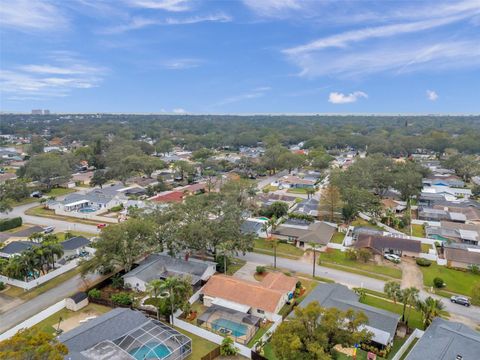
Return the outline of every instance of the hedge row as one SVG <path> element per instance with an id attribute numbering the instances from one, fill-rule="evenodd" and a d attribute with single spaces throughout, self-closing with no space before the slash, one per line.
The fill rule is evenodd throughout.
<path id="1" fill-rule="evenodd" d="M 22 219 L 21 217 L 18 217 L 9 219 L 1 220 L 0 221 L 0 231 L 4 231 L 9 230 L 14 228 L 19 227 L 22 225 Z"/>

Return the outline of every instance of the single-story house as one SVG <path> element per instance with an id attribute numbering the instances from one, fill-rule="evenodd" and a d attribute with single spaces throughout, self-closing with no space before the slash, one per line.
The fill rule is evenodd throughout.
<path id="1" fill-rule="evenodd" d="M 132 288 L 138 291 L 145 291 L 147 283 L 154 279 L 165 279 L 170 276 L 187 277 L 191 279 L 191 285 L 197 287 L 201 285 L 209 279 L 216 271 L 216 263 L 190 258 L 188 260 L 176 258 L 163 254 L 152 254 L 139 263 L 139 266 L 125 274 L 123 277 L 125 284 L 129 284 Z"/>
<path id="2" fill-rule="evenodd" d="M 282 273 L 268 273 L 261 282 L 255 282 L 224 275 L 215 275 L 210 278 L 206 285 L 202 288 L 203 300 L 204 305 L 208 307 L 216 305 L 268 319 L 273 321 L 273 315 L 278 313 L 283 306 L 292 298 L 298 281 L 296 278 L 287 276 Z"/>
<path id="3" fill-rule="evenodd" d="M 472 196 L 472 194 L 471 189 L 465 188 L 458 188 L 447 186 L 431 185 L 433 186 L 426 186 L 422 189 L 422 193 L 439 194 L 447 196 L 453 196 L 457 198 L 468 198 Z"/>
<path id="4" fill-rule="evenodd" d="M 246 235 L 251 234 L 258 237 L 265 238 L 267 237 L 266 231 L 264 229 L 264 224 L 267 222 L 264 220 L 253 218 L 249 218 L 242 223 L 240 229 L 242 233 Z"/>
<path id="5" fill-rule="evenodd" d="M 432 208 L 426 207 L 420 207 L 418 213 L 418 219 L 428 221 L 440 221 L 444 220 L 449 221 L 461 223 L 465 223 L 467 219 L 466 216 L 462 213 L 450 211 L 443 209 Z"/>
<path id="6" fill-rule="evenodd" d="M 444 241 L 452 240 L 461 243 L 476 245 L 478 245 L 480 238 L 480 225 L 469 224 L 465 224 L 447 221 L 441 221 L 439 226 L 433 225 L 429 225 L 425 227 L 426 235 L 429 238 Z"/>
<path id="7" fill-rule="evenodd" d="M 261 194 L 257 195 L 256 199 L 258 204 L 263 207 L 267 207 L 278 201 L 287 203 L 289 207 L 289 208 L 293 206 L 295 204 L 296 198 L 295 196 L 280 194 L 269 193 L 267 194 Z"/>
<path id="8" fill-rule="evenodd" d="M 472 224 L 480 223 L 480 202 L 478 208 L 474 206 L 458 206 L 458 204 L 453 204 L 449 206 L 441 205 L 434 205 L 433 208 L 438 209 L 439 209 L 451 212 L 460 213 L 464 215 L 467 223 L 474 223 Z"/>
<path id="9" fill-rule="evenodd" d="M 298 176 L 287 175 L 277 180 L 278 185 L 283 187 L 286 188 L 305 188 L 303 189 L 311 188 L 315 188 L 317 181 L 312 179 L 308 179 L 302 178 Z"/>
<path id="10" fill-rule="evenodd" d="M 306 249 L 311 247 L 309 244 L 314 243 L 319 246 L 323 246 L 328 244 L 336 231 L 336 227 L 332 224 L 320 221 L 310 222 L 298 219 L 289 219 L 284 223 L 277 227 L 272 233 L 275 237 L 292 242 L 298 247 Z"/>
<path id="11" fill-rule="evenodd" d="M 383 255 L 389 253 L 401 256 L 405 256 L 418 257 L 421 252 L 421 241 L 413 240 L 399 237 L 378 235 L 360 234 L 354 243 L 354 247 L 358 249 L 363 248 L 369 249 L 378 254 Z"/>
<path id="12" fill-rule="evenodd" d="M 185 196 L 186 196 L 184 192 L 180 191 L 165 191 L 149 199 L 150 200 L 159 203 L 167 203 L 182 202 Z"/>
<path id="13" fill-rule="evenodd" d="M 182 360 L 191 355 L 192 347 L 191 339 L 168 325 L 147 317 L 139 311 L 123 308 L 116 308 L 73 329 L 60 335 L 57 339 L 69 348 L 69 352 L 64 359 L 73 360 L 90 360 L 109 359 L 126 360 L 167 358 Z"/>
<path id="14" fill-rule="evenodd" d="M 382 205 L 384 209 L 388 209 L 398 214 L 398 213 L 402 213 L 406 208 L 406 202 L 387 198 L 381 200 Z"/>
<path id="15" fill-rule="evenodd" d="M 307 215 L 311 216 L 316 217 L 319 215 L 319 201 L 313 198 L 309 198 L 311 199 L 305 199 L 297 205 L 293 212 L 296 214 Z"/>
<path id="16" fill-rule="evenodd" d="M 464 244 L 450 243 L 452 244 L 444 244 L 444 256 L 447 261 L 447 265 L 452 267 L 461 268 L 469 268 L 470 265 L 475 265 L 480 266 L 480 246 Z"/>
<path id="17" fill-rule="evenodd" d="M 89 250 L 91 243 L 88 239 L 82 236 L 76 236 L 61 242 L 61 245 L 64 252 L 64 256 L 76 255 L 80 254 L 80 252 Z"/>
<path id="18" fill-rule="evenodd" d="M 23 252 L 32 248 L 33 247 L 38 246 L 41 244 L 35 242 L 25 241 L 12 241 L 6 245 L 2 248 L 0 248 L 0 257 L 5 258 L 10 258 L 14 256 L 20 255 Z"/>
<path id="19" fill-rule="evenodd" d="M 459 177 L 452 175 L 448 176 L 442 175 L 436 175 L 438 176 L 433 176 L 426 179 L 423 179 L 423 184 L 429 186 L 439 186 L 454 187 L 461 188 L 465 186 L 465 184 Z"/>
<path id="20" fill-rule="evenodd" d="M 77 311 L 81 309 L 89 304 L 88 295 L 84 292 L 78 292 L 73 295 L 65 299 L 65 305 L 68 310 Z"/>
<path id="21" fill-rule="evenodd" d="M 480 333 L 463 324 L 446 320 L 439 317 L 435 317 L 432 322 L 423 335 L 412 348 L 404 360 L 437 360 L 441 359 L 450 360 L 471 360 L 479 358 L 480 350 Z"/>
<path id="22" fill-rule="evenodd" d="M 320 284 L 313 289 L 299 305 L 300 308 L 305 307 L 312 302 L 317 301 L 322 307 L 329 308 L 335 307 L 343 311 L 350 309 L 363 312 L 368 317 L 368 324 L 364 327 L 373 334 L 372 341 L 382 347 L 387 346 L 392 344 L 395 336 L 399 320 L 400 320 L 400 315 L 368 305 L 359 302 L 359 295 L 347 288 L 346 286 L 338 284 Z"/>

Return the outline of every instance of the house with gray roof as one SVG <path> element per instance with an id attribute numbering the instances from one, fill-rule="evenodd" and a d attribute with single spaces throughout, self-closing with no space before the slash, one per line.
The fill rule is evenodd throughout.
<path id="1" fill-rule="evenodd" d="M 184 259 L 175 258 L 165 254 L 151 254 L 138 264 L 140 265 L 123 276 L 125 284 L 129 284 L 131 288 L 140 291 L 145 291 L 147 283 L 154 279 L 165 279 L 172 276 L 179 277 L 189 278 L 192 286 L 196 287 L 200 286 L 210 278 L 216 271 L 216 263 L 212 262 L 199 260 L 194 258 Z"/>
<path id="2" fill-rule="evenodd" d="M 124 308 L 116 308 L 69 331 L 60 335 L 57 339 L 69 348 L 69 352 L 64 359 L 73 360 L 96 360 L 105 359 L 126 360 L 147 359 L 156 360 L 167 359 L 183 360 L 191 354 L 192 348 L 191 339 L 169 326 L 156 320 L 150 319 L 138 311 Z"/>
<path id="3" fill-rule="evenodd" d="M 463 324 L 450 321 L 437 317 L 433 321 L 422 336 L 413 347 L 404 360 L 474 360 L 479 358 L 480 350 L 480 333 Z"/>
<path id="4" fill-rule="evenodd" d="M 373 334 L 372 341 L 382 347 L 393 343 L 397 328 L 400 319 L 400 315 L 368 305 L 359 302 L 359 296 L 354 292 L 343 285 L 337 284 L 318 284 L 298 306 L 302 309 L 312 302 L 317 301 L 320 306 L 327 308 L 336 308 L 345 311 L 349 309 L 362 312 L 368 317 L 368 324 L 364 327 Z M 294 316 L 293 313 L 289 316 Z"/>
<path id="5" fill-rule="evenodd" d="M 317 217 L 319 214 L 318 210 L 319 206 L 319 201 L 313 198 L 309 198 L 311 199 L 306 199 L 299 203 L 296 207 L 293 212 L 296 214 L 307 215 L 315 217 Z"/>
<path id="6" fill-rule="evenodd" d="M 60 243 L 64 251 L 64 256 L 67 256 L 80 254 L 80 252 L 85 251 L 88 249 L 93 251 L 94 250 L 90 248 L 91 244 L 90 240 L 84 237 L 80 236 L 76 236 L 66 240 Z"/>
<path id="7" fill-rule="evenodd" d="M 296 219 L 290 219 L 279 226 L 271 233 L 277 237 L 277 238 L 286 240 L 294 243 L 298 247 L 306 249 L 311 247 L 310 243 L 314 243 L 319 246 L 326 245 L 329 243 L 336 230 L 336 225 L 321 221 L 310 222 L 302 220 L 296 221 Z"/>
<path id="8" fill-rule="evenodd" d="M 0 248 L 0 257 L 5 258 L 10 258 L 14 256 L 20 255 L 23 252 L 30 249 L 35 246 L 39 246 L 41 244 L 37 243 L 28 241 L 12 241 L 6 245 L 2 248 Z"/>

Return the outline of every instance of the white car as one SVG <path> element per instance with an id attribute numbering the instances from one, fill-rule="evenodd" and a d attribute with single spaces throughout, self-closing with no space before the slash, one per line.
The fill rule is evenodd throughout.
<path id="1" fill-rule="evenodd" d="M 384 254 L 384 258 L 393 262 L 398 263 L 402 260 L 401 259 L 398 255 L 392 254 Z"/>

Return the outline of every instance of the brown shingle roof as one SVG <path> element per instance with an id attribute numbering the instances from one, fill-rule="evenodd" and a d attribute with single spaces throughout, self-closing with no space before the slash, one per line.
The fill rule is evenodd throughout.
<path id="1" fill-rule="evenodd" d="M 480 265 L 480 252 L 476 251 L 469 251 L 468 249 L 456 248 L 445 247 L 445 257 L 448 261 L 452 261 L 459 262 L 467 264 L 473 264 Z"/>
<path id="2" fill-rule="evenodd" d="M 271 312 L 275 312 L 278 305 L 286 291 L 282 291 L 265 287 L 260 283 L 253 282 L 224 275 L 213 275 L 202 289 L 203 294 L 210 297 L 219 298 Z"/>
<path id="3" fill-rule="evenodd" d="M 421 242 L 416 240 L 412 240 L 403 238 L 386 236 L 365 234 L 360 234 L 357 240 L 354 245 L 355 248 L 369 248 L 374 250 L 382 254 L 384 249 L 393 249 L 403 251 L 415 252 L 420 253 L 421 251 Z"/>
<path id="4" fill-rule="evenodd" d="M 324 222 L 316 222 L 311 224 L 306 228 L 302 228 L 291 226 L 285 225 L 281 225 L 274 231 L 271 233 L 278 235 L 297 238 L 297 240 L 302 242 L 309 243 L 311 242 L 319 244 L 326 245 L 330 241 L 332 237 L 335 232 L 335 228 L 329 225 Z"/>
<path id="5" fill-rule="evenodd" d="M 287 276 L 282 273 L 273 273 L 269 272 L 264 278 L 261 283 L 265 288 L 267 288 L 281 291 L 284 293 L 291 291 L 295 288 L 298 281 L 298 279 L 294 277 Z"/>

